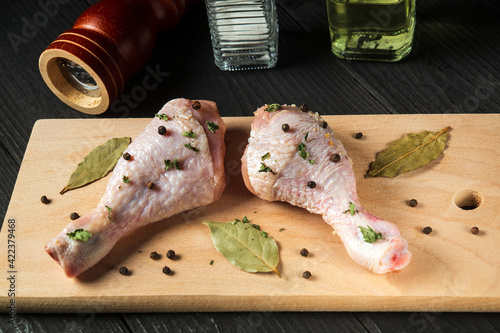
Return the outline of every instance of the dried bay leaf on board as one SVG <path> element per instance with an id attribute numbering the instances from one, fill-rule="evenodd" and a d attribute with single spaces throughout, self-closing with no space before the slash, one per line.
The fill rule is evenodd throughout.
<path id="1" fill-rule="evenodd" d="M 247 272 L 268 272 L 273 271 L 281 278 L 280 274 L 276 268 L 279 262 L 279 251 L 276 241 L 266 233 L 261 231 L 254 227 L 249 223 L 243 223 L 204 221 L 202 222 L 209 227 L 214 245 L 218 251 L 222 254 L 235 266 Z"/>
<path id="2" fill-rule="evenodd" d="M 389 143 L 390 147 L 377 154 L 376 160 L 372 163 L 368 172 L 365 178 L 382 177 L 395 177 L 402 173 L 412 171 L 424 166 L 437 158 L 444 150 L 447 138 L 447 131 L 452 128 L 449 126 L 438 132 L 432 132 L 426 131 L 418 133 L 410 133 L 398 140 Z"/>
<path id="3" fill-rule="evenodd" d="M 81 187 L 101 178 L 105 177 L 108 173 L 112 171 L 123 152 L 127 148 L 131 142 L 131 137 L 123 137 L 121 138 L 114 138 L 109 140 L 105 143 L 97 147 L 89 153 L 77 167 L 71 176 L 67 184 L 60 193 L 61 194 L 73 189 Z"/>

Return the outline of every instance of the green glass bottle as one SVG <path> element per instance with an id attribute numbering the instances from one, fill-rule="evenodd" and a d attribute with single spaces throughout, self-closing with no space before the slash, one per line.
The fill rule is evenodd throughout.
<path id="1" fill-rule="evenodd" d="M 399 61 L 409 54 L 412 48 L 415 25 L 415 0 L 326 0 L 327 4 L 330 34 L 331 38 L 331 49 L 334 54 L 341 58 L 352 60 Z"/>

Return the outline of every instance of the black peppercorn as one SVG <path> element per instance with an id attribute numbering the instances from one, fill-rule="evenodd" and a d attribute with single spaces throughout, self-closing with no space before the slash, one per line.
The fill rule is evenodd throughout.
<path id="1" fill-rule="evenodd" d="M 479 228 L 477 227 L 472 227 L 471 229 L 471 233 L 475 235 L 477 235 L 479 232 Z"/>
<path id="2" fill-rule="evenodd" d="M 283 131 L 284 132 L 288 132 L 290 130 L 290 126 L 289 125 L 285 123 L 286 124 L 283 124 L 281 128 Z"/>
<path id="3" fill-rule="evenodd" d="M 149 182 L 147 185 L 148 189 L 152 189 L 156 186 L 155 185 L 153 182 Z"/>
<path id="4" fill-rule="evenodd" d="M 309 271 L 305 271 L 304 273 L 303 271 L 302 277 L 306 279 L 309 279 L 311 277 L 311 273 Z"/>
<path id="5" fill-rule="evenodd" d="M 300 252 L 300 253 L 303 257 L 307 257 L 309 253 L 307 249 L 305 248 L 303 248 Z"/>
<path id="6" fill-rule="evenodd" d="M 310 188 L 314 188 L 316 187 L 316 183 L 313 181 L 309 181 L 307 184 L 308 187 Z"/>
<path id="7" fill-rule="evenodd" d="M 337 163 L 339 162 L 341 158 L 339 154 L 335 153 L 333 154 L 332 154 L 330 158 L 332 162 Z"/>
<path id="8" fill-rule="evenodd" d="M 72 220 L 76 220 L 80 217 L 78 213 L 74 212 L 73 211 L 70 215 L 70 219 Z"/>
<path id="9" fill-rule="evenodd" d="M 328 124 L 325 120 L 321 125 L 322 128 L 325 129 L 328 127 Z"/>
<path id="10" fill-rule="evenodd" d="M 309 111 L 309 109 L 308 105 L 304 103 L 305 104 L 301 104 L 299 107 L 299 110 L 303 112 L 305 112 Z"/>
<path id="11" fill-rule="evenodd" d="M 163 273 L 167 275 L 169 275 L 173 272 L 172 271 L 168 266 L 164 266 L 162 270 Z"/>
<path id="12" fill-rule="evenodd" d="M 416 199 L 413 199 L 409 200 L 409 205 L 412 207 L 416 207 L 418 205 L 418 201 Z"/>
<path id="13" fill-rule="evenodd" d="M 423 233 L 426 234 L 430 234 L 432 232 L 432 228 L 428 226 L 424 228 L 423 229 Z"/>
<path id="14" fill-rule="evenodd" d="M 198 101 L 194 101 L 192 104 L 192 108 L 195 110 L 200 109 L 201 107 L 201 103 Z"/>
<path id="15" fill-rule="evenodd" d="M 150 253 L 150 258 L 154 260 L 156 260 L 160 258 L 160 255 L 156 252 L 155 251 Z"/>
<path id="16" fill-rule="evenodd" d="M 128 161 L 129 160 L 131 160 L 131 155 L 127 152 L 126 151 L 123 155 L 123 158 Z"/>
<path id="17" fill-rule="evenodd" d="M 128 271 L 127 267 L 123 266 L 121 268 L 120 266 L 119 272 L 120 274 L 125 275 L 129 275 L 129 269 Z"/>
<path id="18" fill-rule="evenodd" d="M 49 204 L 51 201 L 47 198 L 48 197 L 44 195 L 44 196 L 41 197 L 41 202 L 44 204 Z"/>
<path id="19" fill-rule="evenodd" d="M 163 135 L 165 135 L 167 133 L 167 129 L 163 126 L 159 126 L 158 129 L 158 134 Z"/>
<path id="20" fill-rule="evenodd" d="M 357 139 L 361 139 L 363 137 L 363 133 L 361 132 L 359 132 L 355 134 L 355 138 Z"/>
<path id="21" fill-rule="evenodd" d="M 173 250 L 168 250 L 166 256 L 169 259 L 173 260 L 175 257 L 175 251 Z"/>

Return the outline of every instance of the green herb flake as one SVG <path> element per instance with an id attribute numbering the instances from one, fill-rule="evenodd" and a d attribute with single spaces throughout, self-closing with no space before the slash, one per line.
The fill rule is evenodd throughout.
<path id="1" fill-rule="evenodd" d="M 274 175 L 276 175 L 276 173 L 269 167 L 268 167 L 263 163 L 261 163 L 261 168 L 260 166 L 259 172 L 270 172 Z"/>
<path id="2" fill-rule="evenodd" d="M 360 229 L 363 236 L 365 242 L 369 243 L 373 243 L 377 241 L 379 239 L 383 239 L 383 237 L 381 233 L 377 233 L 368 225 L 367 224 L 367 228 L 360 226 L 358 226 Z"/>
<path id="3" fill-rule="evenodd" d="M 299 156 L 305 160 L 306 160 L 308 156 L 309 158 L 309 154 L 306 150 L 306 145 L 304 143 L 300 143 L 297 147 L 299 152 Z"/>
<path id="4" fill-rule="evenodd" d="M 170 169 L 174 168 L 178 170 L 181 170 L 182 168 L 177 158 L 175 158 L 173 162 L 169 159 L 168 160 L 164 160 L 165 166 L 165 170 L 172 170 Z"/>
<path id="5" fill-rule="evenodd" d="M 285 228 L 283 227 L 279 229 L 279 232 L 281 232 L 285 230 Z"/>
<path id="6" fill-rule="evenodd" d="M 248 216 L 244 216 L 242 220 L 236 219 L 231 223 L 234 225 L 240 222 L 244 223 L 248 223 L 250 222 L 248 218 L 246 217 Z"/>
<path id="7" fill-rule="evenodd" d="M 124 175 L 122 178 L 123 182 L 125 183 L 129 183 L 130 181 L 129 177 Z"/>
<path id="8" fill-rule="evenodd" d="M 210 263 L 210 265 L 213 265 L 214 264 L 214 260 L 211 260 Z"/>
<path id="9" fill-rule="evenodd" d="M 107 215 L 109 220 L 111 220 L 111 216 L 112 208 L 108 206 L 105 206 L 108 212 L 108 213 Z"/>
<path id="10" fill-rule="evenodd" d="M 197 153 L 198 151 L 199 153 L 199 149 L 193 146 L 189 143 L 188 143 L 183 146 L 192 150 Z"/>
<path id="11" fill-rule="evenodd" d="M 267 109 L 266 107 L 265 111 L 272 112 L 279 110 L 281 107 L 281 105 L 277 103 L 272 103 L 274 104 L 268 104 Z"/>
<path id="12" fill-rule="evenodd" d="M 79 240 L 85 242 L 93 235 L 91 233 L 83 229 L 79 228 L 80 229 L 77 229 L 72 232 L 66 234 L 69 238 L 75 240 Z"/>
<path id="13" fill-rule="evenodd" d="M 208 128 L 211 132 L 215 134 L 217 132 L 215 131 L 219 129 L 219 126 L 215 123 L 210 121 L 206 121 L 207 125 L 208 123 Z"/>
<path id="14" fill-rule="evenodd" d="M 169 117 L 165 114 L 157 114 L 159 113 L 155 114 L 155 117 L 157 117 L 163 120 L 168 121 L 169 119 Z"/>
<path id="15" fill-rule="evenodd" d="M 265 160 L 270 158 L 270 152 L 268 152 L 261 157 L 261 161 L 265 161 Z"/>
<path id="16" fill-rule="evenodd" d="M 260 226 L 256 224 L 250 224 L 251 226 L 258 230 L 260 230 Z"/>
<path id="17" fill-rule="evenodd" d="M 308 161 L 308 163 L 313 164 L 317 163 L 313 160 L 307 158 L 311 155 L 306 151 L 306 147 L 305 143 L 301 143 L 297 146 L 298 150 L 298 153 L 301 158 Z M 308 131 L 305 135 L 304 140 L 306 143 L 308 138 L 309 133 Z"/>
<path id="18" fill-rule="evenodd" d="M 192 131 L 186 132 L 188 131 L 184 131 L 182 135 L 186 137 L 194 138 L 195 139 L 197 138 L 197 134 L 191 130 Z"/>
<path id="19" fill-rule="evenodd" d="M 354 203 L 350 202 L 349 203 L 349 209 L 348 209 L 342 213 L 346 214 L 349 213 L 353 216 L 354 215 L 358 212 L 356 209 L 356 207 Z"/>

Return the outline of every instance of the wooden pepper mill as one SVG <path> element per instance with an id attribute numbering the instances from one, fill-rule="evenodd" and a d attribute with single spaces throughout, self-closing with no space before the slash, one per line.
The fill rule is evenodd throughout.
<path id="1" fill-rule="evenodd" d="M 105 112 L 112 101 L 121 94 L 128 79 L 143 68 L 153 50 L 157 33 L 170 31 L 175 27 L 193 0 L 102 0 L 89 8 L 79 17 L 72 28 L 59 36 L 41 55 L 39 61 L 39 69 L 46 84 L 61 100 L 78 111 L 90 114 L 99 114 Z"/>

